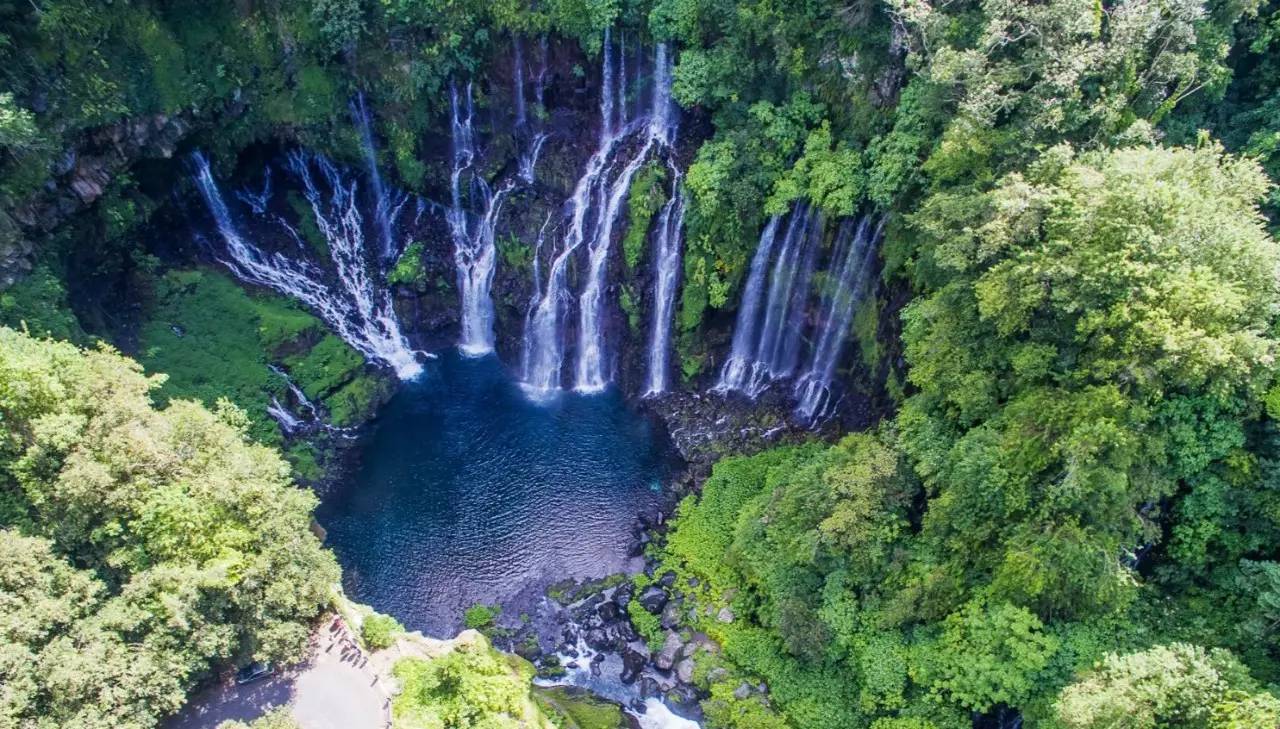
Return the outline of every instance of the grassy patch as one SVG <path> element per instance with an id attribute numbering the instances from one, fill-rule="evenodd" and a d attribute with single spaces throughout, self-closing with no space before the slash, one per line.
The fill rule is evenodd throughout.
<path id="1" fill-rule="evenodd" d="M 264 443 L 280 444 L 281 432 L 265 410 L 273 397 L 281 397 L 286 389 L 283 380 L 268 369 L 268 363 L 284 363 L 294 381 L 311 398 L 327 406 L 336 425 L 353 424 L 371 410 L 383 394 L 384 383 L 365 373 L 361 355 L 326 330 L 320 321 L 284 297 L 249 293 L 225 276 L 209 269 L 174 270 L 157 279 L 153 306 L 139 332 L 139 360 L 148 372 L 168 374 L 168 380 L 156 396 L 161 403 L 174 398 L 196 399 L 211 405 L 224 396 L 249 413 L 252 437 Z M 318 472 L 314 452 L 296 452 L 298 468 Z"/>
<path id="2" fill-rule="evenodd" d="M 563 729 L 616 729 L 626 726 L 622 710 L 619 706 L 594 696 L 580 689 L 559 686 L 544 688 L 535 688 L 533 692 L 534 699 L 542 710 L 554 719 L 559 719 Z"/>

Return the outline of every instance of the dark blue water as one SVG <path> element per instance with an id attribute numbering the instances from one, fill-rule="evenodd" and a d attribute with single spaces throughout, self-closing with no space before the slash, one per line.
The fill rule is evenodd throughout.
<path id="1" fill-rule="evenodd" d="M 551 584 L 569 577 L 596 577 L 640 566 L 626 555 L 638 513 L 656 508 L 668 461 L 666 452 L 650 423 L 629 410 L 617 393 L 586 397 L 566 394 L 549 403 L 531 403 L 496 358 L 468 359 L 449 351 L 430 364 L 420 381 L 406 384 L 383 411 L 365 445 L 356 477 L 326 498 L 318 516 L 344 569 L 348 595 L 432 636 L 451 636 L 460 628 L 463 610 L 476 603 L 504 603 L 518 611 Z"/>

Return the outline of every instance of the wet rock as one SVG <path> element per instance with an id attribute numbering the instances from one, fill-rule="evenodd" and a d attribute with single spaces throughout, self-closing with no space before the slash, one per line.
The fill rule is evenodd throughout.
<path id="1" fill-rule="evenodd" d="M 694 687 L 687 685 L 679 685 L 667 692 L 665 697 L 667 702 L 676 713 L 690 719 L 701 720 L 702 714 L 699 704 L 699 696 L 697 691 Z"/>
<path id="2" fill-rule="evenodd" d="M 642 607 L 650 613 L 655 615 L 660 613 L 668 601 L 668 597 L 664 589 L 657 585 L 649 585 L 640 595 L 638 599 Z"/>
<path id="3" fill-rule="evenodd" d="M 623 667 L 619 678 L 623 683 L 628 684 L 634 683 L 648 662 L 650 653 L 646 645 L 640 642 L 632 642 L 624 646 L 621 652 Z"/>
<path id="4" fill-rule="evenodd" d="M 635 589 L 632 583 L 628 582 L 619 586 L 615 591 L 613 597 L 613 601 L 618 605 L 620 609 L 625 610 L 633 598 Z"/>
<path id="5" fill-rule="evenodd" d="M 596 650 L 607 650 L 612 642 L 605 630 L 598 629 L 592 629 L 585 634 L 584 639 L 589 646 Z"/>
<path id="6" fill-rule="evenodd" d="M 659 686 L 657 681 L 651 676 L 645 676 L 640 680 L 638 684 L 641 695 L 646 697 L 651 696 L 656 696 L 659 692 Z"/>
<path id="7" fill-rule="evenodd" d="M 677 575 L 672 571 L 668 570 L 660 577 L 659 584 L 666 588 L 672 587 L 675 583 Z"/>
<path id="8" fill-rule="evenodd" d="M 597 613 L 601 619 L 607 623 L 617 620 L 620 616 L 619 605 L 613 601 L 605 601 L 597 609 Z"/>
<path id="9" fill-rule="evenodd" d="M 673 666 L 680 651 L 683 646 L 683 643 L 675 632 L 668 632 L 662 648 L 659 653 L 654 659 L 654 664 L 661 670 L 670 670 Z"/>

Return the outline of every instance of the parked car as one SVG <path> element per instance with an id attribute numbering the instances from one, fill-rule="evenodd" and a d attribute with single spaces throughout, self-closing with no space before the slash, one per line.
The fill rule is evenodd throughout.
<path id="1" fill-rule="evenodd" d="M 274 670 L 270 663 L 256 662 L 246 666 L 236 673 L 236 684 L 241 685 L 248 684 L 262 679 L 274 674 Z"/>

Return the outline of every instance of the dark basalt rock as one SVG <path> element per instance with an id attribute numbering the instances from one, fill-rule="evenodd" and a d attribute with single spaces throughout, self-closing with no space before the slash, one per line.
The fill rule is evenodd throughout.
<path id="1" fill-rule="evenodd" d="M 620 675 L 620 680 L 626 684 L 634 683 L 643 671 L 649 660 L 649 650 L 643 643 L 632 642 L 624 646 L 621 652 L 621 656 L 623 664 L 623 669 Z"/>
<path id="2" fill-rule="evenodd" d="M 649 585 L 641 594 L 638 599 L 642 607 L 647 611 L 655 615 L 661 612 L 668 601 L 668 597 L 665 590 L 661 587 L 657 585 Z"/>

